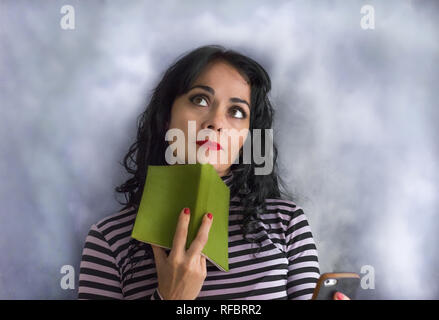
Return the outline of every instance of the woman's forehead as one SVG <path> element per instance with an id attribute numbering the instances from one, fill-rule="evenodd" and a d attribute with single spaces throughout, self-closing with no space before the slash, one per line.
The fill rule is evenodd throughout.
<path id="1" fill-rule="evenodd" d="M 233 95 L 240 95 L 242 99 L 248 100 L 250 97 L 250 86 L 241 74 L 234 67 L 227 63 L 220 61 L 216 61 L 207 65 L 194 81 L 190 88 L 204 86 L 213 89 L 212 94 L 221 93 L 225 93 Z"/>
<path id="2" fill-rule="evenodd" d="M 203 81 L 211 81 L 220 80 L 226 77 L 230 82 L 230 80 L 242 83 L 242 84 L 249 86 L 246 76 L 241 74 L 239 70 L 228 62 L 223 60 L 215 60 L 208 63 L 203 69 L 197 77 L 194 82 L 205 80 Z"/>

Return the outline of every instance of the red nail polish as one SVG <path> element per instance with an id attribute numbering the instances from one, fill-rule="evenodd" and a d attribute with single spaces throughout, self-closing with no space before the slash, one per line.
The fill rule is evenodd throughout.
<path id="1" fill-rule="evenodd" d="M 186 214 L 190 214 L 190 212 L 189 208 L 184 208 L 184 213 Z"/>
<path id="2" fill-rule="evenodd" d="M 208 213 L 207 216 L 209 219 L 213 219 L 211 218 L 213 217 L 211 213 Z"/>
<path id="3" fill-rule="evenodd" d="M 342 293 L 338 292 L 337 291 L 336 296 L 338 300 L 344 300 L 344 295 Z"/>

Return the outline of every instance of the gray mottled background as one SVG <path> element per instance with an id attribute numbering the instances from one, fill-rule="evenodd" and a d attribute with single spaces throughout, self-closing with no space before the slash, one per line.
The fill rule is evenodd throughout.
<path id="1" fill-rule="evenodd" d="M 361 290 L 360 297 L 367 299 L 439 299 L 438 242 L 439 141 L 438 136 L 439 24 L 437 19 L 439 6 L 435 1 L 96 1 L 24 1 L 0 0 L 0 299 L 68 299 L 76 297 L 80 258 L 85 237 L 91 224 L 120 209 L 113 189 L 127 178 L 118 162 L 123 158 L 136 133 L 136 117 L 141 113 L 154 86 L 167 66 L 181 54 L 197 46 L 214 43 L 242 51 L 259 61 L 271 75 L 273 83 L 272 99 L 277 109 L 275 133 L 279 143 L 281 164 L 290 187 L 308 216 L 318 245 L 322 272 L 337 271 L 361 271 L 361 266 L 370 265 L 375 269 L 375 289 Z M 60 285 L 62 265 L 72 265 L 76 272 L 75 290 L 63 290 Z M 375 30 L 364 30 L 360 27 L 361 7 L 366 4 L 374 5 Z M 62 30 L 60 8 L 67 3 L 75 8 L 75 30 Z"/>

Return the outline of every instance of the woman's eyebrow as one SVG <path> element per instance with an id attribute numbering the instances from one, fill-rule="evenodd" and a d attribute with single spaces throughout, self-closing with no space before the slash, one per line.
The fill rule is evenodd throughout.
<path id="1" fill-rule="evenodd" d="M 189 91 L 195 88 L 199 88 L 204 90 L 208 92 L 213 95 L 215 95 L 215 90 L 212 88 L 208 86 L 202 85 L 195 85 L 189 89 Z M 248 102 L 244 100 L 239 98 L 234 97 L 229 99 L 230 102 L 238 103 L 242 103 L 246 104 L 249 108 L 250 110 L 250 106 Z"/>
<path id="2" fill-rule="evenodd" d="M 208 86 L 202 85 L 196 85 L 192 87 L 189 90 L 189 91 L 195 88 L 200 88 L 204 90 L 209 92 L 210 94 L 214 95 L 215 93 L 214 89 Z"/>
<path id="3" fill-rule="evenodd" d="M 250 110 L 250 106 L 248 102 L 239 98 L 233 97 L 235 98 L 230 98 L 229 100 L 230 102 L 241 103 L 246 104 Z"/>

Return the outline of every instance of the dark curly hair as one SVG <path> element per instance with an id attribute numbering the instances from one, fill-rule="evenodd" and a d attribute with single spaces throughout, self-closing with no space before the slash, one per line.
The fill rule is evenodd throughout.
<path id="1" fill-rule="evenodd" d="M 124 194 L 126 201 L 121 211 L 131 207 L 138 208 L 141 199 L 149 165 L 168 165 L 165 159 L 165 153 L 168 143 L 165 139 L 166 129 L 165 124 L 170 122 L 171 108 L 175 99 L 179 96 L 188 92 L 191 86 L 206 65 L 211 62 L 220 59 L 229 63 L 245 78 L 251 88 L 250 132 L 254 129 L 272 129 L 274 111 L 269 99 L 268 94 L 271 89 L 271 81 L 268 74 L 261 65 L 252 59 L 233 50 L 227 50 L 223 47 L 218 45 L 209 45 L 200 47 L 182 56 L 167 69 L 157 87 L 153 90 L 151 99 L 145 110 L 138 118 L 137 140 L 133 143 L 121 164 L 132 177 L 121 185 L 115 188 L 116 192 Z M 294 201 L 291 195 L 278 175 L 277 156 L 277 147 L 273 137 L 272 150 L 265 150 L 264 134 L 261 134 L 262 155 L 266 152 L 272 152 L 273 168 L 270 174 L 264 175 L 255 175 L 255 168 L 259 166 L 254 161 L 253 156 L 250 164 L 243 164 L 242 147 L 238 163 L 232 164 L 230 169 L 234 173 L 230 190 L 230 200 L 239 195 L 240 201 L 239 205 L 244 208 L 241 228 L 247 241 L 253 243 L 260 243 L 263 238 L 249 238 L 248 234 L 258 230 L 258 221 L 260 221 L 260 213 L 266 211 L 266 204 L 265 199 L 286 199 Z M 129 246 L 126 268 L 130 263 L 133 265 L 146 257 L 153 257 L 151 246 L 131 238 Z M 133 257 L 140 250 L 144 250 L 144 255 L 140 257 Z"/>

